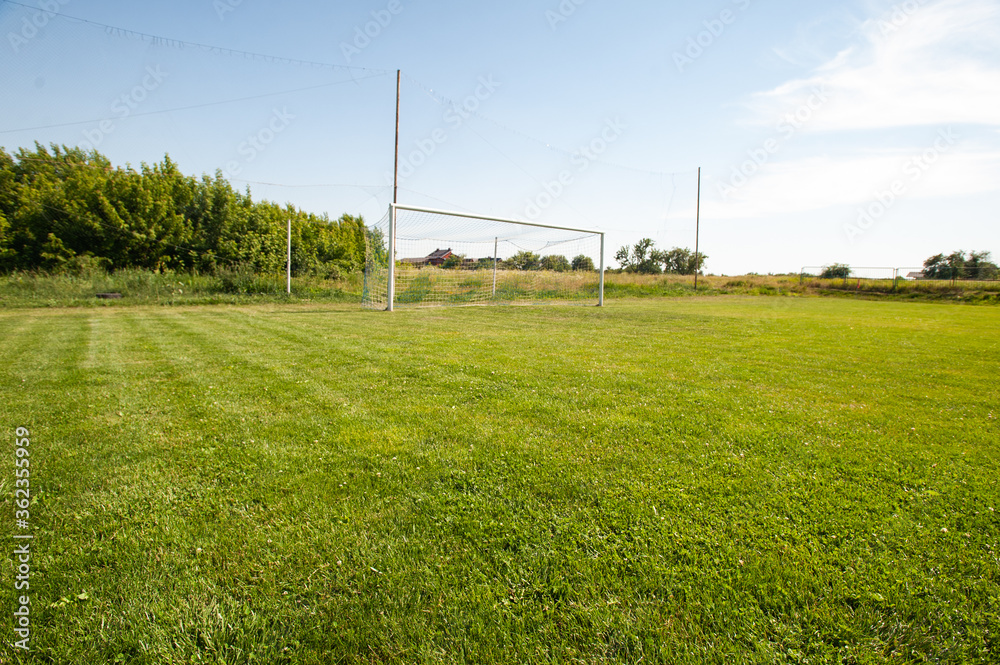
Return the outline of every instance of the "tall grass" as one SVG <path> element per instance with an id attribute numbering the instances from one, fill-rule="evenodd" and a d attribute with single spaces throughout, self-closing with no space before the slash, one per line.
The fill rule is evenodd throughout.
<path id="1" fill-rule="evenodd" d="M 0 276 L 0 307 L 114 306 L 133 304 L 172 305 L 294 301 L 361 302 L 364 275 L 351 274 L 337 280 L 314 277 L 293 277 L 291 298 L 286 293 L 286 275 L 263 275 L 235 267 L 215 275 L 127 270 L 109 273 L 96 269 L 73 274 L 15 273 Z M 767 296 L 810 295 L 856 296 L 890 299 L 950 300 L 1000 304 L 1000 282 L 953 282 L 942 281 L 827 279 L 789 275 L 701 276 L 695 291 L 693 276 L 608 273 L 605 279 L 605 298 L 680 297 L 698 295 L 763 295 Z M 429 301 L 457 304 L 476 302 L 514 302 L 544 300 L 577 300 L 596 299 L 598 275 L 578 272 L 498 273 L 497 298 L 489 297 L 493 273 L 426 270 L 402 274 L 396 289 L 400 304 L 414 304 Z M 98 293 L 121 293 L 122 300 L 98 300 Z"/>
<path id="2" fill-rule="evenodd" d="M 286 294 L 286 279 L 284 275 L 263 275 L 241 270 L 222 271 L 217 275 L 124 270 L 116 272 L 90 271 L 79 275 L 18 272 L 0 276 L 0 307 L 113 306 L 123 304 L 160 304 L 165 305 L 210 304 L 303 299 L 330 302 L 350 302 L 360 298 L 361 275 L 350 275 L 342 279 L 330 280 L 314 277 L 293 277 L 291 297 Z M 122 300 L 99 300 L 96 295 L 106 293 L 121 294 Z"/>

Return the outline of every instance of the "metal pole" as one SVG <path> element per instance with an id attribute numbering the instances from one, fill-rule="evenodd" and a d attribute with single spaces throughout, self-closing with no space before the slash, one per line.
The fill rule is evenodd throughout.
<path id="1" fill-rule="evenodd" d="M 393 199 L 390 211 L 390 220 L 388 244 L 388 276 L 387 299 L 387 311 L 394 312 L 395 278 L 395 256 L 396 222 L 398 194 L 399 138 L 400 115 L 401 79 L 401 70 L 397 70 L 396 120 L 395 136 L 394 176 Z"/>
<path id="2" fill-rule="evenodd" d="M 395 150 L 394 171 L 393 204 L 398 203 L 398 188 L 399 144 L 400 108 L 401 84 L 401 70 L 397 70 L 397 85 L 396 108 Z"/>
<path id="3" fill-rule="evenodd" d="M 497 275 L 498 263 L 498 237 L 495 238 L 494 261 L 493 286 L 492 289 L 492 297 L 495 298 L 496 294 Z"/>
<path id="4" fill-rule="evenodd" d="M 699 252 L 700 248 L 700 202 L 701 180 L 701 167 L 698 167 L 698 174 L 697 198 L 696 211 L 696 237 L 695 260 L 695 268 L 694 289 L 698 290 L 698 275 L 700 267 L 700 256 Z"/>
<path id="5" fill-rule="evenodd" d="M 394 311 L 395 279 L 395 247 L 396 225 L 396 207 L 394 203 L 390 210 L 389 234 L 388 243 L 388 277 L 387 300 L 387 311 L 391 312 Z"/>
<path id="6" fill-rule="evenodd" d="M 603 308 L 604 304 L 605 267 L 605 233 L 600 234 L 601 239 L 600 262 L 599 289 L 599 301 L 598 306 Z"/>
<path id="7" fill-rule="evenodd" d="M 290 215 L 288 219 L 287 236 L 287 294 L 291 296 L 291 282 L 292 260 L 291 231 L 291 218 Z"/>

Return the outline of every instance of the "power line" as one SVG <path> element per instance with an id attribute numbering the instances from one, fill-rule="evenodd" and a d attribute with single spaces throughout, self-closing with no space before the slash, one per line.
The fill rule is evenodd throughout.
<path id="1" fill-rule="evenodd" d="M 470 126 L 469 130 L 506 159 L 544 189 L 545 185 L 540 179 L 534 176 L 503 151 Z M 585 220 L 590 221 L 586 215 L 573 206 L 568 202 L 557 197 L 553 197 L 554 202 L 559 202 L 568 207 Z"/>
<path id="2" fill-rule="evenodd" d="M 237 178 L 227 178 L 231 182 L 238 182 L 246 184 L 258 185 L 292 189 L 321 188 L 354 188 L 367 191 L 375 191 L 380 193 L 387 188 L 383 185 L 368 185 L 341 183 L 300 184 L 296 185 L 248 180 Z"/>
<path id="3" fill-rule="evenodd" d="M 400 190 L 409 192 L 447 205 L 453 210 L 475 214 L 475 211 L 461 205 L 442 199 L 432 196 L 422 192 L 404 187 L 400 186 Z"/>
<path id="4" fill-rule="evenodd" d="M 282 91 L 213 102 L 139 113 L 130 113 L 129 115 L 53 124 L 48 125 L 5 130 L 0 130 L 0 134 L 6 134 L 56 128 L 84 125 L 98 123 L 109 120 L 118 121 L 134 118 L 204 108 L 296 93 L 319 89 L 384 76 L 384 74 L 375 74 L 359 79 L 354 79 Z"/>
<path id="5" fill-rule="evenodd" d="M 293 185 L 278 183 L 255 181 L 237 178 L 227 178 L 227 182 L 236 182 L 284 188 L 354 188 L 369 191 L 375 191 L 380 193 L 387 188 L 383 185 L 366 185 L 354 183 L 325 183 Z M 127 168 L 113 165 L 105 166 L 80 162 L 65 161 L 60 163 L 73 168 L 88 168 L 101 170 L 109 173 L 117 171 L 129 172 Z M 53 160 L 14 154 L 12 158 L 19 162 L 27 161 L 51 164 Z"/>
<path id="6" fill-rule="evenodd" d="M 160 36 L 102 23 L 54 11 L 43 9 L 49 16 L 55 16 L 102 28 L 110 35 L 137 39 L 159 46 L 166 46 L 175 48 L 194 47 L 218 54 L 243 57 L 247 59 L 267 62 L 348 71 L 357 71 L 382 74 L 394 73 L 387 70 L 350 66 L 271 55 L 205 44 Z M 0 0 L 8 4 L 36 11 L 40 8 L 12 0 Z"/>
<path id="7" fill-rule="evenodd" d="M 433 100 L 440 105 L 462 110 L 465 114 L 479 118 L 521 138 L 541 145 L 549 150 L 572 158 L 579 155 L 578 151 L 573 151 L 557 146 L 512 127 L 474 110 L 470 110 L 458 102 L 437 93 L 412 77 L 404 74 L 412 83 L 422 90 Z M 686 175 L 692 173 L 694 169 L 670 173 L 650 170 L 619 164 L 596 158 L 588 161 L 617 168 L 655 176 L 663 176 Z"/>
<path id="8" fill-rule="evenodd" d="M 360 71 L 374 75 L 365 78 L 394 74 L 388 70 L 350 66 L 271 55 L 165 37 L 124 28 L 45 9 L 48 14 L 101 28 L 111 35 L 121 37 L 136 38 L 152 44 L 177 48 L 192 47 L 220 54 L 267 62 L 340 70 L 349 72 Z M 411 76 L 403 74 L 414 84 L 440 105 L 462 110 L 468 114 L 495 125 L 503 130 L 540 145 L 551 151 L 570 157 L 577 156 L 576 152 L 557 146 L 512 127 L 474 110 L 470 111 L 448 97 L 440 95 Z M 640 173 L 659 176 L 689 174 L 690 170 L 670 173 L 639 168 L 599 159 L 590 159 L 591 162 Z M 91 120 L 11 130 L 3 130 L 0 134 L 21 131 L 29 131 L 90 123 L 96 121 Z M 241 99 L 179 108 L 170 111 L 201 108 L 215 104 L 231 103 L 261 97 L 250 97 Z M 34 10 L 39 8 L 14 0 L 0 0 L 7 4 Z M 134 114 L 130 117 L 168 112 L 161 111 L 142 114 Z"/>

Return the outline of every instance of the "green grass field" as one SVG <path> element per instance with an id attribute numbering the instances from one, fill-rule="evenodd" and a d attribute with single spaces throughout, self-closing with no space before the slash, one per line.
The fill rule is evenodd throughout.
<path id="1" fill-rule="evenodd" d="M 374 313 L 334 304 L 0 310 L 0 430 L 3 434 L 1 538 L 8 551 L 0 578 L 0 663 L 996 663 L 1000 658 L 1000 308 L 811 298 L 691 298 L 612 301 L 608 307 L 463 308 Z M 31 641 L 28 653 L 12 648 L 16 597 L 15 429 L 30 429 Z"/>

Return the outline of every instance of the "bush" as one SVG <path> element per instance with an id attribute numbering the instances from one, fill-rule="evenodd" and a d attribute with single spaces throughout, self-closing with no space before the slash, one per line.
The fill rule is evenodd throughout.
<path id="1" fill-rule="evenodd" d="M 284 291 L 284 285 L 280 279 L 274 276 L 263 275 L 257 274 L 249 264 L 240 264 L 231 268 L 222 268 L 217 271 L 217 275 L 221 292 L 234 295 L 277 295 Z"/>
<path id="2" fill-rule="evenodd" d="M 820 277 L 824 279 L 846 279 L 851 276 L 852 270 L 849 265 L 836 263 L 825 267 Z"/>

